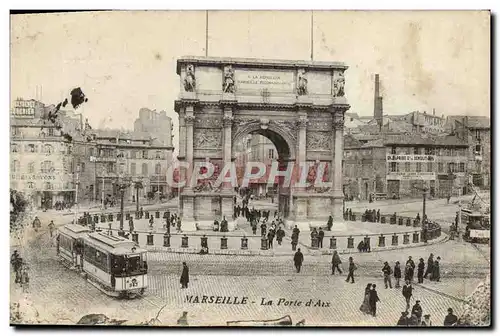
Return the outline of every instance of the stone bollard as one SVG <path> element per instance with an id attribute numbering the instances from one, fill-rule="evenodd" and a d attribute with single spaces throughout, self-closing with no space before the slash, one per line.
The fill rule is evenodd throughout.
<path id="1" fill-rule="evenodd" d="M 150 215 L 148 211 L 145 211 L 145 219 L 149 219 Z"/>
<path id="2" fill-rule="evenodd" d="M 381 223 L 384 224 L 386 223 L 386 217 L 385 216 L 381 216 Z"/>
<path id="3" fill-rule="evenodd" d="M 166 247 L 170 247 L 170 238 L 171 238 L 170 234 L 166 233 L 163 236 L 163 246 Z"/>
<path id="4" fill-rule="evenodd" d="M 108 226 L 108 234 L 111 235 L 112 235 L 112 223 L 109 223 Z"/>
<path id="5" fill-rule="evenodd" d="M 133 232 L 135 233 L 132 233 L 132 239 L 137 245 L 139 242 L 138 236 L 139 236 L 137 232 Z"/>
<path id="6" fill-rule="evenodd" d="M 330 249 L 337 249 L 337 240 L 333 235 L 330 239 Z"/>
<path id="7" fill-rule="evenodd" d="M 200 239 L 200 243 L 202 248 L 204 247 L 208 248 L 208 237 L 207 239 L 206 235 L 203 235 Z"/>
<path id="8" fill-rule="evenodd" d="M 404 220 L 401 216 L 398 220 L 398 225 L 402 225 L 401 226 L 404 224 Z"/>
<path id="9" fill-rule="evenodd" d="M 125 231 L 123 230 L 119 230 L 118 232 L 118 236 L 123 237 L 125 237 Z"/>
<path id="10" fill-rule="evenodd" d="M 385 237 L 382 233 L 379 237 L 379 242 L 378 246 L 381 247 L 385 247 Z"/>
<path id="11" fill-rule="evenodd" d="M 265 239 L 264 235 L 261 239 L 261 250 L 268 250 L 268 242 L 266 237 Z"/>
<path id="12" fill-rule="evenodd" d="M 409 234 L 407 233 L 405 233 L 403 237 L 403 244 L 409 244 Z"/>
<path id="13" fill-rule="evenodd" d="M 362 214 L 361 219 L 362 222 L 366 222 L 366 218 L 365 214 Z"/>
<path id="14" fill-rule="evenodd" d="M 311 240 L 311 249 L 318 249 L 319 247 L 319 242 L 317 237 L 312 237 Z"/>
<path id="15" fill-rule="evenodd" d="M 370 238 L 369 236 L 365 236 L 364 239 L 364 241 L 365 245 L 371 246 L 370 245 Z"/>
<path id="16" fill-rule="evenodd" d="M 392 237 L 392 246 L 397 246 L 398 244 L 398 236 L 394 233 Z"/>
<path id="17" fill-rule="evenodd" d="M 158 220 L 160 217 L 160 211 L 156 211 L 155 214 L 155 216 Z"/>
<path id="18" fill-rule="evenodd" d="M 412 226 L 412 222 L 411 218 L 407 218 L 406 221 L 406 226 Z"/>
<path id="19" fill-rule="evenodd" d="M 147 239 L 147 245 L 151 246 L 154 245 L 154 237 L 151 231 L 149 234 L 148 232 Z"/>
<path id="20" fill-rule="evenodd" d="M 228 245 L 227 244 L 228 238 L 225 236 L 224 235 L 221 239 L 221 250 L 226 249 L 228 249 Z"/>
<path id="21" fill-rule="evenodd" d="M 414 232 L 413 235 L 413 242 L 414 244 L 419 243 L 419 234 L 418 232 Z"/>
<path id="22" fill-rule="evenodd" d="M 356 221 L 356 215 L 354 214 L 352 214 L 351 219 L 351 221 Z"/>
<path id="23" fill-rule="evenodd" d="M 108 221 L 111 222 L 113 221 L 113 214 L 109 214 L 108 217 Z"/>
<path id="24" fill-rule="evenodd" d="M 94 222 L 95 224 L 99 223 L 99 216 L 98 215 L 94 215 Z"/>
<path id="25" fill-rule="evenodd" d="M 354 238 L 351 236 L 349 236 L 347 240 L 347 246 L 348 250 L 350 248 L 354 248 Z"/>
<path id="26" fill-rule="evenodd" d="M 241 249 L 243 250 L 247 250 L 248 248 L 248 238 L 245 237 L 247 236 L 245 236 L 241 238 Z"/>
<path id="27" fill-rule="evenodd" d="M 188 242 L 189 238 L 188 236 L 184 234 L 184 235 L 181 239 L 181 247 L 184 248 L 188 248 Z M 158 212 L 157 212 L 158 214 L 160 213 Z"/>
<path id="28" fill-rule="evenodd" d="M 100 218 L 101 223 L 107 222 L 106 221 L 106 217 L 103 213 Z"/>

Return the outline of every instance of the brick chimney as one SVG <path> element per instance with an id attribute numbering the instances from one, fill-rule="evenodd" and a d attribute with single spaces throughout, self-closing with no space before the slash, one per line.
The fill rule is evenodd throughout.
<path id="1" fill-rule="evenodd" d="M 380 129 L 382 128 L 383 120 L 383 99 L 380 95 L 380 85 L 379 74 L 375 74 L 375 78 L 374 99 L 374 118 L 379 126 L 379 130 Z"/>

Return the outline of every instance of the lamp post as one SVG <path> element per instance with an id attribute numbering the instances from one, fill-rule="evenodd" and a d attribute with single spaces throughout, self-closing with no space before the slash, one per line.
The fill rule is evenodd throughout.
<path id="1" fill-rule="evenodd" d="M 116 186 L 120 194 L 120 214 L 121 212 L 120 221 L 120 230 L 123 230 L 124 224 L 124 194 L 126 189 L 129 185 L 128 182 L 121 177 L 119 177 L 118 182 L 117 180 Z"/>
<path id="2" fill-rule="evenodd" d="M 80 172 L 79 166 L 76 167 L 75 184 L 75 189 L 74 208 L 74 219 L 73 224 L 77 224 L 78 204 L 78 196 L 79 178 L 79 170 Z"/>
<path id="3" fill-rule="evenodd" d="M 104 200 L 105 190 L 104 192 L 105 184 L 105 177 L 106 171 L 107 170 L 103 169 L 102 176 L 102 182 L 101 199 L 101 209 L 104 210 Z"/>
<path id="4" fill-rule="evenodd" d="M 136 190 L 136 210 L 138 213 L 140 208 L 139 201 L 139 189 L 141 189 L 143 188 L 143 184 L 141 180 L 138 180 L 134 182 L 134 186 Z"/>

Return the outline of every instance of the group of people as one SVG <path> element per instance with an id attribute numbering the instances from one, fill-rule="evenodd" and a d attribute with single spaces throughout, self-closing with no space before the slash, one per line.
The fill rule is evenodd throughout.
<path id="1" fill-rule="evenodd" d="M 16 249 L 11 256 L 10 262 L 13 270 L 15 274 L 15 283 L 20 285 L 25 292 L 28 289 L 29 281 L 29 267 L 27 264 L 19 254 Z"/>
<path id="2" fill-rule="evenodd" d="M 431 252 L 426 265 L 423 258 L 420 258 L 417 266 L 410 255 L 404 267 L 404 281 L 411 283 L 414 281 L 415 272 L 415 268 L 417 268 L 417 283 L 423 283 L 424 278 L 427 278 L 430 274 L 429 280 L 434 281 L 440 281 L 440 268 L 439 263 L 442 258 L 438 257 L 434 261 L 434 256 Z M 388 262 L 385 262 L 382 271 L 384 278 L 384 283 L 386 288 L 392 288 L 391 275 L 393 275 L 395 280 L 395 288 L 400 288 L 400 282 L 402 275 L 401 266 L 399 261 L 396 261 L 393 269 L 390 267 Z"/>
<path id="3" fill-rule="evenodd" d="M 71 204 L 70 202 L 62 201 L 56 201 L 54 204 L 54 209 L 60 211 L 58 210 L 63 210 L 71 208 Z"/>
<path id="4" fill-rule="evenodd" d="M 375 222 L 380 222 L 381 218 L 380 209 L 377 210 L 373 209 L 367 209 L 362 215 L 362 221 Z M 352 213 L 351 211 L 351 215 L 352 217 Z"/>
<path id="5" fill-rule="evenodd" d="M 214 220 L 213 229 L 215 231 L 224 232 L 228 232 L 228 223 L 225 217 L 225 215 L 219 224 L 219 222 L 218 220 Z M 180 219 L 179 220 L 180 222 Z"/>
<path id="6" fill-rule="evenodd" d="M 323 241 L 325 234 L 321 227 L 320 227 L 318 232 L 316 228 L 313 228 L 313 229 L 310 234 L 311 238 L 312 241 L 317 240 L 317 245 L 319 248 L 323 248 Z"/>

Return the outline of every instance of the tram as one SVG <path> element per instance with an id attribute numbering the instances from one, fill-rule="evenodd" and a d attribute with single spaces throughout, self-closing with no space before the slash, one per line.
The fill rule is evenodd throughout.
<path id="1" fill-rule="evenodd" d="M 467 214 L 466 227 L 463 239 L 468 242 L 475 243 L 481 243 L 485 244 L 489 243 L 490 239 L 490 231 L 491 227 L 489 215 L 477 212 L 471 212 Z"/>
<path id="2" fill-rule="evenodd" d="M 108 295 L 121 298 L 132 298 L 143 295 L 148 285 L 147 273 L 148 269 L 147 264 L 147 251 L 138 247 L 136 243 L 120 236 L 114 236 L 99 232 L 92 232 L 83 238 L 83 270 L 87 276 L 87 280 Z"/>
<path id="3" fill-rule="evenodd" d="M 89 228 L 75 224 L 69 224 L 58 229 L 59 234 L 57 237 L 57 254 L 63 264 L 67 267 L 72 269 L 76 268 L 81 270 L 83 259 L 83 238 L 87 236 L 91 231 Z"/>

